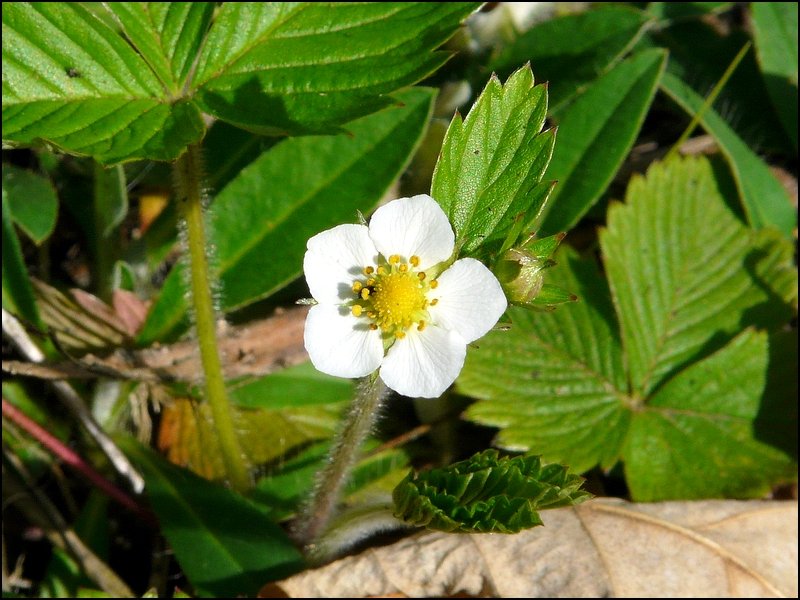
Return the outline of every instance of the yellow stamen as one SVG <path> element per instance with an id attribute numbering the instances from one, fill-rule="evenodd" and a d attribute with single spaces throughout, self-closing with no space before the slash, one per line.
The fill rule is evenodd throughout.
<path id="1" fill-rule="evenodd" d="M 396 255 L 391 255 L 388 260 L 389 263 L 394 265 L 395 264 L 399 263 L 400 259 L 400 256 L 395 254 Z"/>
<path id="2" fill-rule="evenodd" d="M 402 339 L 406 336 L 405 332 L 401 331 L 399 331 L 395 333 L 395 337 L 398 339 Z"/>
<path id="3" fill-rule="evenodd" d="M 430 301 L 430 305 L 433 306 L 437 304 L 438 303 L 438 299 L 433 299 Z"/>
<path id="4" fill-rule="evenodd" d="M 418 267 L 420 263 L 420 259 L 417 255 L 412 255 L 409 260 L 410 264 L 415 267 Z"/>
<path id="5" fill-rule="evenodd" d="M 360 317 L 363 309 L 361 305 L 352 305 L 351 311 L 354 317 Z"/>
<path id="6" fill-rule="evenodd" d="M 381 266 L 380 265 L 377 269 L 377 274 L 380 275 L 384 275 L 386 274 L 386 270 L 385 267 Z"/>
<path id="7" fill-rule="evenodd" d="M 408 268 L 408 265 L 406 264 L 401 264 L 400 266 L 399 264 L 398 270 L 402 273 L 403 273 L 407 272 Z"/>
<path id="8" fill-rule="evenodd" d="M 373 287 L 376 283 L 376 279 L 374 278 L 369 278 L 367 281 L 366 285 L 369 287 Z"/>
<path id="9" fill-rule="evenodd" d="M 368 266 L 364 268 L 364 273 L 368 275 L 372 274 L 374 272 L 374 268 L 372 266 Z"/>
<path id="10" fill-rule="evenodd" d="M 357 294 L 362 290 L 363 284 L 359 281 L 357 281 L 353 283 L 352 288 L 353 292 Z"/>
<path id="11" fill-rule="evenodd" d="M 367 288 L 363 288 L 360 293 L 360 295 L 363 300 L 367 300 L 370 294 L 370 290 Z"/>
<path id="12" fill-rule="evenodd" d="M 370 330 L 374 330 L 373 331 L 378 329 L 378 326 L 374 323 L 370 323 L 369 326 Z"/>
<path id="13" fill-rule="evenodd" d="M 438 286 L 438 280 L 434 280 L 429 283 L 431 289 L 436 289 Z"/>
<path id="14" fill-rule="evenodd" d="M 421 273 L 418 273 L 418 277 L 421 281 L 425 280 L 426 276 L 427 275 L 423 272 L 419 272 Z"/>
<path id="15" fill-rule="evenodd" d="M 422 321 L 419 321 L 417 328 L 418 331 L 423 331 L 426 325 L 425 321 L 421 320 Z"/>

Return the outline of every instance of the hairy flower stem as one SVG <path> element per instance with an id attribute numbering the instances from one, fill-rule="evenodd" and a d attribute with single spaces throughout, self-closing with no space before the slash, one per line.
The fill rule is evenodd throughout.
<path id="1" fill-rule="evenodd" d="M 191 144 L 187 151 L 175 164 L 175 179 L 178 190 L 178 210 L 186 225 L 190 267 L 192 299 L 198 341 L 205 378 L 205 395 L 210 407 L 228 480 L 234 489 L 245 492 L 251 485 L 251 481 L 234 426 L 233 417 L 226 391 L 217 342 L 215 312 L 212 299 L 210 274 L 206 250 L 206 240 L 204 224 L 202 183 L 203 169 L 200 148 Z"/>
<path id="2" fill-rule="evenodd" d="M 317 484 L 308 502 L 300 513 L 294 533 L 294 537 L 305 549 L 310 559 L 315 562 L 322 562 L 325 558 L 316 551 L 316 543 L 324 533 L 333 517 L 343 488 L 359 456 L 362 445 L 374 425 L 383 401 L 387 394 L 387 389 L 377 374 L 373 373 L 360 382 L 342 427 L 335 439 L 326 466 L 319 472 Z"/>

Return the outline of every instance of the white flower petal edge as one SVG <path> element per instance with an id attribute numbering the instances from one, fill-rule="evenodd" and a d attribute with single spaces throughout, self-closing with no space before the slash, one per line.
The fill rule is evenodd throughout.
<path id="1" fill-rule="evenodd" d="M 429 308 L 432 321 L 446 329 L 457 331 L 467 343 L 471 342 L 485 335 L 496 323 L 507 307 L 506 297 L 495 276 L 479 261 L 468 257 L 457 261 L 439 276 L 435 296 L 439 299 L 436 305 Z"/>
<path id="2" fill-rule="evenodd" d="M 428 195 L 418 195 L 410 198 L 404 198 L 393 201 L 377 209 L 371 219 L 369 225 L 369 234 L 378 250 L 386 257 L 397 254 L 406 259 L 417 255 L 420 260 L 419 269 L 424 270 L 449 258 L 454 251 L 455 237 L 447 217 L 437 202 Z"/>
<path id="3" fill-rule="evenodd" d="M 374 264 L 377 259 L 377 251 L 369 235 L 368 228 L 362 225 L 344 224 L 322 232 L 309 239 L 303 265 L 305 275 L 312 297 L 319 302 L 338 304 L 352 297 L 351 285 L 356 278 L 362 275 L 362 269 L 369 264 Z"/>
<path id="4" fill-rule="evenodd" d="M 389 388 L 405 396 L 432 398 L 438 397 L 453 383 L 463 367 L 466 354 L 466 343 L 458 333 L 434 326 L 430 326 L 420 333 L 412 327 L 404 338 L 396 340 L 383 361 L 380 372 L 380 377 Z"/>
<path id="5" fill-rule="evenodd" d="M 347 309 L 329 304 L 321 304 L 311 307 L 305 323 L 304 339 L 305 347 L 315 368 L 324 373 L 339 377 L 352 378 L 363 377 L 373 372 L 380 366 L 383 359 L 384 350 L 379 331 L 374 331 L 351 315 Z"/>

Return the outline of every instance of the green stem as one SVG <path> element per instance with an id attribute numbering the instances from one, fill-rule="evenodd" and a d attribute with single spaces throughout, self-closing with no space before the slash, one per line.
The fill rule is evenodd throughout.
<path id="1" fill-rule="evenodd" d="M 721 91 L 728 81 L 751 46 L 751 42 L 748 41 L 734 58 L 709 94 L 704 103 L 694 116 L 691 121 L 678 140 L 672 147 L 665 158 L 666 160 L 678 153 L 681 147 L 688 139 L 702 120 L 709 108 L 713 105 Z"/>
<path id="2" fill-rule="evenodd" d="M 205 378 L 206 399 L 209 403 L 228 479 L 235 490 L 246 491 L 251 485 L 250 476 L 239 444 L 227 395 L 217 344 L 215 310 L 213 304 L 207 256 L 204 223 L 202 186 L 203 172 L 201 153 L 198 146 L 192 144 L 175 165 L 176 180 L 178 188 L 178 210 L 186 225 L 190 265 L 192 299 L 197 335 Z"/>
<path id="3" fill-rule="evenodd" d="M 316 549 L 316 544 L 324 533 L 333 517 L 344 486 L 359 456 L 363 443 L 370 432 L 377 418 L 383 400 L 388 391 L 376 372 L 361 381 L 341 429 L 335 439 L 329 455 L 327 464 L 318 475 L 318 482 L 308 502 L 298 517 L 298 525 L 294 532 L 295 539 L 305 547 L 312 560 L 318 561 L 324 559 Z"/>

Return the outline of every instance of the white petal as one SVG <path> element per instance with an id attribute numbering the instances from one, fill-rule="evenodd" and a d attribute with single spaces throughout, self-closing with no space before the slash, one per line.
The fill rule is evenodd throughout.
<path id="1" fill-rule="evenodd" d="M 305 346 L 313 364 L 319 371 L 333 376 L 349 378 L 362 377 L 375 371 L 380 365 L 383 355 L 383 344 L 379 331 L 372 331 L 368 327 L 365 319 L 356 319 L 346 308 L 325 304 L 312 306 L 306 319 L 304 335 Z"/>
<path id="2" fill-rule="evenodd" d="M 405 396 L 432 398 L 438 397 L 453 383 L 463 367 L 466 353 L 466 343 L 458 333 L 433 326 L 427 326 L 421 333 L 411 327 L 405 338 L 397 340 L 390 349 L 381 366 L 380 376 L 389 388 Z"/>
<path id="3" fill-rule="evenodd" d="M 438 298 L 437 304 L 428 308 L 433 322 L 447 329 L 455 330 L 469 343 L 485 335 L 496 323 L 507 307 L 507 301 L 499 283 L 493 274 L 481 263 L 475 259 L 465 258 L 457 261 L 438 278 L 438 287 L 428 293 L 429 299 Z"/>
<path id="4" fill-rule="evenodd" d="M 419 269 L 424 270 L 449 258 L 454 250 L 454 233 L 446 215 L 435 200 L 426 195 L 418 195 L 413 197 L 394 200 L 376 210 L 370 221 L 369 233 L 377 249 L 386 257 L 396 254 L 406 259 L 414 255 L 420 258 Z"/>
<path id="5" fill-rule="evenodd" d="M 377 251 L 369 236 L 367 227 L 362 225 L 344 224 L 322 232 L 309 239 L 304 260 L 304 271 L 311 294 L 320 303 L 338 304 L 354 297 L 351 288 L 354 281 L 362 272 L 364 266 L 376 264 Z"/>

